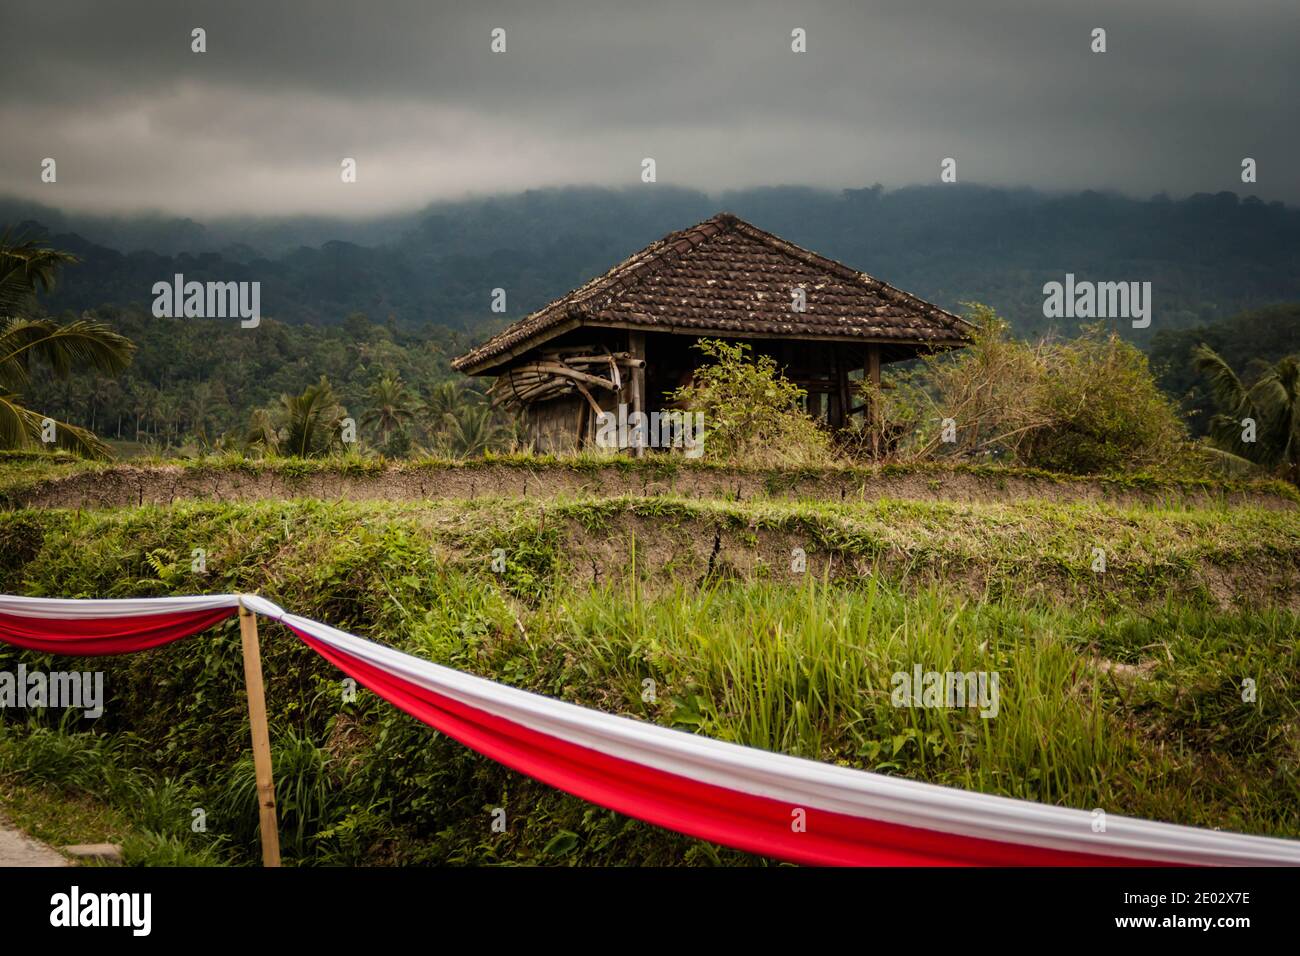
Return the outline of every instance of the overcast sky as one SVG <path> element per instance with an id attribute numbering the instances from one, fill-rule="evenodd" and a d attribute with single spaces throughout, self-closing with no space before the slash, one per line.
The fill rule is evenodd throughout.
<path id="1" fill-rule="evenodd" d="M 1140 196 L 1224 190 L 1300 202 L 1300 3 L 1295 0 L 1125 0 L 1102 2 L 943 0 L 756 3 L 737 0 L 518 2 L 271 2 L 6 2 L 0 30 L 0 191 L 73 210 L 154 211 L 209 217 L 226 213 L 366 214 L 413 208 L 430 200 L 565 184 L 639 185 L 643 157 L 656 159 L 658 182 L 713 191 L 755 185 L 888 186 L 937 181 L 942 158 L 955 157 L 959 181 L 1059 189 L 1109 188 Z M 1247 155 L 1258 161 L 1259 185 L 1242 184 L 1239 164 Z M 340 182 L 342 158 L 357 159 L 358 182 Z M 44 157 L 57 159 L 57 184 L 39 181 Z M 206 29 L 207 53 L 191 53 L 191 29 Z M 1107 53 L 1090 52 L 1094 27 L 1106 29 Z M 506 29 L 506 53 L 491 53 L 491 30 Z M 790 51 L 794 28 L 807 30 L 807 53 Z"/>

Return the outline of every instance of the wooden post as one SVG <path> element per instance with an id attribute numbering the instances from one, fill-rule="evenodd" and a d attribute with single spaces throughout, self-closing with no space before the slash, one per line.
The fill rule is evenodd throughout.
<path id="1" fill-rule="evenodd" d="M 849 423 L 851 403 L 849 398 L 848 369 L 846 363 L 841 359 L 840 349 L 831 349 L 832 358 L 833 386 L 829 406 L 829 423 L 833 431 L 845 428 Z"/>
<path id="2" fill-rule="evenodd" d="M 240 625 L 259 811 L 263 867 L 280 867 L 280 852 L 269 731 L 266 713 L 263 676 L 256 616 L 246 608 L 241 599 L 239 607 Z"/>
<path id="3" fill-rule="evenodd" d="M 646 412 L 646 369 L 642 366 L 631 369 L 631 412 Z M 629 332 L 629 355 L 635 359 L 645 359 L 645 334 L 641 332 Z M 632 452 L 635 457 L 642 457 L 645 453 L 643 445 L 639 442 Z"/>
<path id="4" fill-rule="evenodd" d="M 869 402 L 864 418 L 871 430 L 873 457 L 879 457 L 882 450 L 880 444 L 880 424 L 878 402 L 878 396 L 873 396 Z M 881 351 L 879 345 L 870 345 L 868 349 L 865 376 L 872 386 L 879 389 L 881 378 Z"/>

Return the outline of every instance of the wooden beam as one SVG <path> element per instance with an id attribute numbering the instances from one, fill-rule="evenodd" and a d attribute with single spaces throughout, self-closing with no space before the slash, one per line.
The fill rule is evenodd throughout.
<path id="1" fill-rule="evenodd" d="M 873 457 L 877 457 L 881 454 L 878 400 L 873 398 L 865 412 L 865 423 L 870 429 Z M 878 389 L 881 381 L 881 350 L 879 345 L 870 345 L 867 349 L 865 376 L 874 388 Z"/>
<path id="2" fill-rule="evenodd" d="M 280 867 L 280 851 L 271 753 L 256 616 L 246 608 L 241 600 L 239 607 L 240 626 L 259 812 L 263 867 Z"/>
<path id="3" fill-rule="evenodd" d="M 660 333 L 696 337 L 715 337 L 727 339 L 774 339 L 804 342 L 848 342 L 862 344 L 868 343 L 927 351 L 941 351 L 969 346 L 968 339 L 930 340 L 887 338 L 874 339 L 861 336 L 802 335 L 779 332 L 738 332 L 733 329 L 714 329 L 660 324 L 657 316 L 647 316 L 648 322 L 621 322 L 571 316 L 555 325 L 538 332 L 504 351 L 456 370 L 464 374 L 475 376 L 486 374 L 525 353 L 538 348 L 544 343 L 575 328 L 613 329 Z M 478 348 L 491 343 L 490 339 Z"/>
<path id="4" fill-rule="evenodd" d="M 840 351 L 837 348 L 835 361 L 837 394 L 839 410 L 839 427 L 844 428 L 848 426 L 851 418 L 851 399 L 849 381 L 849 368 Z"/>
<path id="5" fill-rule="evenodd" d="M 629 331 L 629 353 L 632 360 L 640 360 L 639 364 L 633 366 L 631 374 L 631 412 L 644 412 L 647 406 L 645 365 L 646 343 L 644 331 Z M 643 457 L 645 450 L 638 441 L 632 452 L 635 457 Z M 638 436 L 642 433 L 638 431 Z"/>
<path id="6" fill-rule="evenodd" d="M 528 337 L 500 353 L 481 359 L 477 362 L 455 370 L 473 377 L 484 374 L 491 370 L 508 363 L 513 359 L 537 348 L 542 344 L 584 324 L 578 318 L 570 318 Z M 478 349 L 490 344 L 490 339 L 467 354 L 471 354 Z"/>

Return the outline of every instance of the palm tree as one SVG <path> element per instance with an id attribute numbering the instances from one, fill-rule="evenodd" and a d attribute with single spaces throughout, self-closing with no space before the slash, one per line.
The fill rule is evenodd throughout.
<path id="1" fill-rule="evenodd" d="M 212 417 L 213 407 L 213 393 L 211 385 L 207 382 L 199 382 L 193 389 L 184 407 L 184 413 L 188 420 L 189 431 L 204 445 L 208 444 L 207 428 Z"/>
<path id="2" fill-rule="evenodd" d="M 78 261 L 73 255 L 47 248 L 37 240 L 12 241 L 7 233 L 0 238 L 0 448 L 28 447 L 41 444 L 46 417 L 22 404 L 21 391 L 29 384 L 33 362 L 45 363 L 57 377 L 66 378 L 73 373 L 92 369 L 105 374 L 119 374 L 129 363 L 134 347 L 130 341 L 103 324 L 83 319 L 61 324 L 47 318 L 26 317 L 35 304 L 37 290 L 46 291 L 53 287 L 58 266 Z M 56 446 L 93 457 L 108 457 L 109 447 L 91 431 L 63 422 L 53 421 Z"/>
<path id="3" fill-rule="evenodd" d="M 428 399 L 423 403 L 421 410 L 434 421 L 441 424 L 446 416 L 454 413 L 462 405 L 462 387 L 460 383 L 455 381 L 447 381 L 441 383 L 430 390 Z"/>
<path id="4" fill-rule="evenodd" d="M 94 432 L 100 424 L 99 414 L 102 410 L 107 414 L 111 406 L 117 402 L 121 394 L 121 388 L 116 380 L 98 377 L 89 384 L 87 391 L 87 397 L 90 407 L 90 428 Z M 104 425 L 106 432 L 109 426 L 105 421 Z M 120 423 L 118 430 L 120 435 Z"/>
<path id="5" fill-rule="evenodd" d="M 161 397 L 161 392 L 155 388 L 147 386 L 136 394 L 133 403 L 133 410 L 136 417 L 136 441 L 140 440 L 142 422 L 150 426 L 155 422 L 159 412 Z"/>
<path id="6" fill-rule="evenodd" d="M 282 395 L 280 399 L 285 433 L 283 448 L 290 456 L 307 457 L 328 453 L 340 440 L 341 421 L 346 413 L 336 400 L 326 376 L 321 376 L 319 383 L 308 387 L 298 396 Z"/>
<path id="7" fill-rule="evenodd" d="M 1207 376 L 1219 411 L 1209 423 L 1210 436 L 1215 450 L 1225 457 L 1276 471 L 1287 480 L 1300 485 L 1300 357 L 1290 356 L 1281 359 L 1247 387 L 1221 356 L 1202 344 L 1194 353 L 1197 370 Z M 1244 441 L 1244 419 L 1254 421 L 1254 441 Z"/>
<path id="8" fill-rule="evenodd" d="M 45 243 L 37 239 L 13 239 L 7 230 L 0 238 L 0 316 L 17 316 L 29 314 L 33 310 L 38 285 L 41 292 L 47 292 L 54 287 L 58 269 L 63 265 L 78 263 L 78 258 L 72 254 L 48 248 Z"/>
<path id="9" fill-rule="evenodd" d="M 449 418 L 446 440 L 448 450 L 458 457 L 469 457 L 487 452 L 501 437 L 501 429 L 492 421 L 492 410 L 485 406 L 465 405 Z"/>
<path id="10" fill-rule="evenodd" d="M 380 431 L 382 444 L 388 446 L 390 432 L 401 428 L 414 417 L 410 394 L 398 375 L 392 372 L 386 372 L 369 390 L 368 395 L 369 407 L 363 416 L 361 423 L 366 427 L 374 426 Z"/>
<path id="11" fill-rule="evenodd" d="M 253 413 L 245 440 L 247 447 L 260 446 L 269 451 L 295 457 L 314 457 L 327 454 L 341 441 L 340 431 L 345 411 L 337 402 L 328 380 L 323 375 L 317 384 L 309 386 L 299 395 L 282 394 L 274 413 L 259 409 Z"/>
<path id="12" fill-rule="evenodd" d="M 265 409 L 256 409 L 252 414 L 249 426 L 243 440 L 245 446 L 249 448 L 260 448 L 267 453 L 273 453 L 278 450 L 279 438 L 277 429 L 269 412 Z"/>
<path id="13" fill-rule="evenodd" d="M 169 447 L 178 441 L 183 412 L 181 398 L 177 395 L 164 392 L 160 400 L 158 416 L 164 429 L 165 447 Z"/>

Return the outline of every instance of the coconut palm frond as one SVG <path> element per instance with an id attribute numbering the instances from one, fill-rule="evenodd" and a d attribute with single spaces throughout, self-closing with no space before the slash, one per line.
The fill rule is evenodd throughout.
<path id="1" fill-rule="evenodd" d="M 339 440 L 343 409 L 335 402 L 332 389 L 323 376 L 318 384 L 309 386 L 298 395 L 282 394 L 275 409 L 254 409 L 243 437 L 243 446 L 249 449 L 259 448 L 268 453 L 307 458 L 327 454 Z"/>
<path id="2" fill-rule="evenodd" d="M 36 292 L 53 289 L 59 267 L 79 261 L 73 254 L 51 249 L 37 239 L 15 240 L 7 233 L 0 238 L 0 447 L 28 447 L 50 437 L 53 446 L 96 458 L 110 457 L 109 447 L 89 430 L 71 424 L 50 420 L 23 405 L 20 393 L 29 383 L 33 363 L 44 363 L 57 377 L 66 378 L 77 372 L 94 370 L 108 375 L 119 373 L 129 364 L 135 345 L 105 324 L 83 319 L 65 323 L 26 314 L 36 305 Z"/>
<path id="3" fill-rule="evenodd" d="M 48 365 L 55 375 L 62 378 L 74 373 L 93 369 L 104 374 L 118 374 L 129 364 L 135 347 L 129 340 L 102 323 L 80 320 L 62 324 L 50 319 L 11 318 L 0 324 L 0 383 L 10 388 L 20 387 L 27 382 L 32 361 L 36 360 Z"/>
<path id="4" fill-rule="evenodd" d="M 88 429 L 62 422 L 55 421 L 54 426 L 56 448 L 72 452 L 81 456 L 104 460 L 112 457 L 112 450 L 104 441 Z"/>
<path id="5" fill-rule="evenodd" d="M 1231 474 L 1246 474 L 1259 469 L 1258 464 L 1248 459 L 1210 444 L 1199 445 L 1200 450 L 1204 452 Z"/>
<path id="6" fill-rule="evenodd" d="M 368 396 L 369 407 L 361 419 L 361 425 L 368 427 L 373 426 L 380 434 L 383 442 L 387 443 L 390 434 L 403 428 L 414 416 L 414 405 L 408 390 L 398 374 L 387 372 L 369 389 Z"/>
<path id="7" fill-rule="evenodd" d="M 492 420 L 491 410 L 484 406 L 463 406 L 458 413 L 449 417 L 448 422 L 449 426 L 446 438 L 448 450 L 457 457 L 469 457 L 480 454 L 490 449 L 500 436 L 500 429 Z"/>
<path id="8" fill-rule="evenodd" d="M 1228 414 L 1235 414 L 1248 405 L 1248 392 L 1237 375 L 1224 359 L 1203 343 L 1194 350 L 1194 364 L 1197 371 L 1207 378 L 1213 395 L 1219 408 Z"/>
<path id="9" fill-rule="evenodd" d="M 78 258 L 73 254 L 48 248 L 42 240 L 17 238 L 7 231 L 0 239 L 0 316 L 24 315 L 34 305 L 36 290 L 48 291 L 54 287 L 58 270 L 61 266 L 78 262 Z"/>
<path id="10" fill-rule="evenodd" d="M 13 448 L 48 447 L 69 451 L 86 457 L 106 459 L 111 457 L 111 448 L 90 430 L 44 416 L 20 405 L 12 393 L 0 393 L 0 447 Z M 43 440 L 48 433 L 54 441 L 48 443 Z"/>
<path id="11" fill-rule="evenodd" d="M 1268 367 L 1248 389 L 1227 363 L 1212 350 L 1202 346 L 1196 350 L 1196 366 L 1207 377 L 1220 410 L 1209 422 L 1209 432 L 1213 443 L 1219 451 L 1272 470 L 1293 481 L 1300 481 L 1300 358 L 1291 355 Z"/>
<path id="12" fill-rule="evenodd" d="M 0 448 L 11 449 L 23 449 L 31 446 L 33 438 L 29 419 L 32 413 L 18 404 L 17 397 L 13 394 L 0 392 Z"/>
<path id="13" fill-rule="evenodd" d="M 243 443 L 247 448 L 260 448 L 268 452 L 276 452 L 278 444 L 277 430 L 268 411 L 264 409 L 255 409 L 251 416 L 249 427 L 244 436 Z"/>

